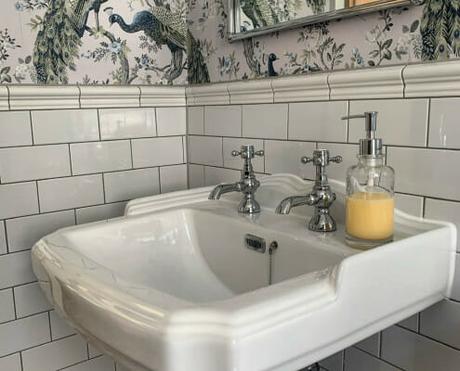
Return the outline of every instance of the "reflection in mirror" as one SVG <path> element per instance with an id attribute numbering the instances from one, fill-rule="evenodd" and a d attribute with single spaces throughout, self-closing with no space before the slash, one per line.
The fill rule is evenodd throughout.
<path id="1" fill-rule="evenodd" d="M 230 19 L 235 23 L 231 25 L 231 34 L 250 35 L 266 33 L 304 24 L 316 23 L 324 21 L 367 12 L 399 5 L 409 4 L 410 0 L 231 0 L 232 5 L 231 8 L 234 13 Z M 230 39 L 242 38 L 245 36 L 233 37 L 230 34 Z"/>

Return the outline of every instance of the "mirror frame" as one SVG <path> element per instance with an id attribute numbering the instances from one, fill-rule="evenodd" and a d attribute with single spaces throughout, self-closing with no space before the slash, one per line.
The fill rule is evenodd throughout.
<path id="1" fill-rule="evenodd" d="M 239 12 L 240 4 L 240 0 L 228 0 L 229 11 L 228 20 L 228 40 L 231 42 L 241 40 L 284 30 L 287 30 L 313 24 L 355 16 L 395 7 L 414 5 L 419 5 L 423 3 L 423 0 L 381 0 L 377 3 L 359 5 L 352 8 L 348 8 L 326 12 L 322 14 L 303 17 L 280 23 L 280 24 L 263 27 L 245 32 L 235 32 L 239 28 L 240 20 Z"/>

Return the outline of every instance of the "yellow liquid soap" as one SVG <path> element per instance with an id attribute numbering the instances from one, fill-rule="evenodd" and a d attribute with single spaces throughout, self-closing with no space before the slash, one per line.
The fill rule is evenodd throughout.
<path id="1" fill-rule="evenodd" d="M 385 193 L 359 192 L 347 197 L 346 204 L 346 230 L 347 234 L 355 238 L 372 241 L 379 241 L 391 238 L 394 232 L 394 198 L 390 195 Z"/>

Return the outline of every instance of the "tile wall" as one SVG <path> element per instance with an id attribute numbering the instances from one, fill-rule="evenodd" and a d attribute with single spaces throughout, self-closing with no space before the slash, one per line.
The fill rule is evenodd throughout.
<path id="1" fill-rule="evenodd" d="M 378 134 L 382 137 L 386 146 L 386 162 L 396 170 L 397 207 L 414 215 L 452 221 L 460 228 L 460 128 L 458 119 L 460 115 L 460 98 L 401 98 L 386 99 L 348 99 L 286 102 L 282 103 L 217 105 L 198 105 L 188 108 L 189 132 L 188 142 L 190 187 L 195 187 L 239 180 L 241 161 L 230 156 L 231 151 L 243 144 L 254 144 L 256 148 L 265 150 L 265 157 L 254 161 L 256 171 L 261 174 L 292 173 L 307 179 L 314 179 L 314 167 L 300 163 L 300 156 L 310 155 L 315 148 L 328 148 L 333 155 L 343 155 L 344 161 L 341 165 L 332 164 L 328 169 L 329 177 L 344 181 L 346 168 L 356 162 L 357 142 L 363 133 L 364 125 L 363 120 L 341 121 L 342 116 L 376 110 L 380 112 Z M 460 275 L 457 275 L 456 282 L 451 298 L 322 362 L 324 369 L 331 371 L 456 371 L 460 369 Z"/>
<path id="2" fill-rule="evenodd" d="M 115 363 L 89 345 L 66 324 L 53 310 L 42 294 L 31 269 L 30 248 L 41 237 L 59 228 L 123 215 L 125 202 L 134 198 L 187 188 L 186 141 L 186 107 L 153 107 L 40 110 L 15 110 L 0 112 L 0 367 L 1 371 L 115 371 Z M 125 370 L 121 366 L 117 366 L 117 371 Z M 90 104 L 97 106 L 94 99 Z"/>

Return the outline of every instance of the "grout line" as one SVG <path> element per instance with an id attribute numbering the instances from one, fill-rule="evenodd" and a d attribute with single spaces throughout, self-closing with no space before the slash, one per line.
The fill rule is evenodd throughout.
<path id="1" fill-rule="evenodd" d="M 15 294 L 15 289 L 13 288 L 11 288 L 12 295 L 13 301 L 13 305 L 15 316 L 15 320 L 18 320 L 17 309 Z"/>
<path id="2" fill-rule="evenodd" d="M 47 312 L 47 313 L 49 325 L 49 333 L 51 341 L 53 341 L 54 340 L 52 334 L 51 326 L 51 322 L 50 311 Z"/>
<path id="3" fill-rule="evenodd" d="M 29 119 L 30 123 L 31 137 L 32 146 L 36 145 L 35 144 L 34 133 L 33 127 L 32 112 L 33 111 L 29 110 Z"/>
<path id="4" fill-rule="evenodd" d="M 432 102 L 432 98 L 428 99 L 427 119 L 427 122 L 425 136 L 425 147 L 428 148 L 429 146 L 430 133 L 431 121 L 431 112 L 432 106 L 431 108 Z"/>
<path id="5" fill-rule="evenodd" d="M 131 168 L 134 169 L 134 165 L 133 150 L 133 144 L 132 139 L 129 139 L 130 150 L 131 162 Z"/>
<path id="6" fill-rule="evenodd" d="M 157 167 L 158 174 L 158 178 L 159 190 L 159 194 L 162 194 L 162 184 L 161 177 L 162 179 L 161 175 L 160 166 Z"/>
<path id="7" fill-rule="evenodd" d="M 39 191 L 38 182 L 37 180 L 33 183 L 35 183 L 35 186 L 37 199 L 38 213 L 36 214 L 41 214 L 41 209 L 40 198 Z"/>
<path id="8" fill-rule="evenodd" d="M 102 141 L 101 127 L 100 122 L 100 110 L 98 107 L 96 110 L 97 115 L 97 119 L 98 131 L 99 141 Z"/>
<path id="9" fill-rule="evenodd" d="M 21 371 L 25 370 L 24 369 L 23 362 L 22 351 L 20 351 L 19 354 L 20 359 L 20 363 Z"/>
<path id="10" fill-rule="evenodd" d="M 404 72 L 408 66 L 406 63 L 401 70 L 400 74 L 403 86 L 403 99 L 406 98 L 406 93 L 407 85 L 404 76 Z"/>

